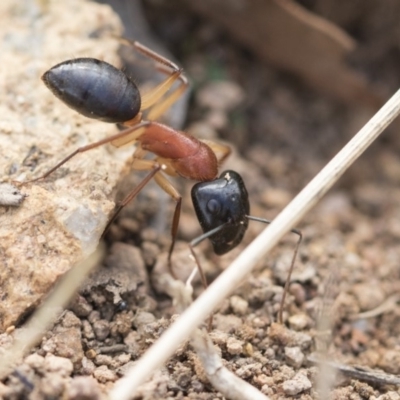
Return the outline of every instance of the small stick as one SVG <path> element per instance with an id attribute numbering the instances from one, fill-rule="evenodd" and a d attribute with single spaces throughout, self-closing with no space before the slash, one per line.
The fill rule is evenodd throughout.
<path id="1" fill-rule="evenodd" d="M 400 113 L 400 89 L 358 133 L 325 167 L 275 219 L 239 256 L 179 318 L 127 373 L 124 377 L 117 382 L 110 393 L 110 400 L 126 400 L 132 397 L 137 387 L 148 379 L 156 369 L 163 365 L 185 339 L 189 337 L 193 332 L 234 289 L 242 283 L 246 276 L 266 255 L 290 229 L 297 225 L 301 219 L 322 197 L 328 190 L 383 131 Z"/>
<path id="2" fill-rule="evenodd" d="M 268 400 L 270 399 L 255 387 L 240 378 L 224 366 L 221 357 L 218 355 L 210 338 L 206 332 L 197 329 L 193 332 L 191 343 L 195 350 L 199 358 L 206 373 L 208 379 L 215 389 L 219 391 L 225 398 L 232 400 Z"/>
<path id="3" fill-rule="evenodd" d="M 324 364 L 328 365 L 331 369 L 335 369 L 344 375 L 348 377 L 362 381 L 369 382 L 374 384 L 385 385 L 393 385 L 400 386 L 400 377 L 377 370 L 367 370 L 360 367 L 354 367 L 346 365 L 331 361 L 321 360 L 315 355 L 310 355 L 307 359 L 308 363 L 319 365 Z"/>

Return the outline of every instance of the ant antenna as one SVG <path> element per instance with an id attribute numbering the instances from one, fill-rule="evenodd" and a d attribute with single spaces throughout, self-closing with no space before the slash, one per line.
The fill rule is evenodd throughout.
<path id="1" fill-rule="evenodd" d="M 291 229 L 290 232 L 298 235 L 299 237 L 294 250 L 288 275 L 285 283 L 284 290 L 282 295 L 278 317 L 278 321 L 281 325 L 283 322 L 283 309 L 287 293 L 288 293 L 292 274 L 294 267 L 295 262 L 298 252 L 303 236 L 300 230 L 295 229 Z M 273 221 L 257 217 L 251 216 L 246 216 L 247 219 L 268 224 L 269 224 Z"/>

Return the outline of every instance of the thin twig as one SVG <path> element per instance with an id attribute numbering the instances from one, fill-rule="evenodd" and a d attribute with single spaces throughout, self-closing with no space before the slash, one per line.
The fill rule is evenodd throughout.
<path id="1" fill-rule="evenodd" d="M 195 350 L 199 358 L 206 373 L 208 379 L 215 389 L 219 391 L 225 398 L 232 400 L 268 400 L 269 398 L 252 385 L 240 378 L 224 366 L 221 358 L 217 353 L 210 338 L 206 332 L 199 329 L 197 329 L 193 332 L 191 343 Z"/>
<path id="2" fill-rule="evenodd" d="M 148 379 L 156 369 L 163 365 L 185 339 L 189 337 L 193 332 L 234 289 L 242 283 L 245 277 L 266 255 L 278 242 L 285 233 L 298 224 L 302 217 L 313 207 L 348 168 L 368 147 L 379 135 L 400 113 L 400 89 L 361 130 L 326 166 L 274 220 L 239 256 L 180 317 L 160 338 L 112 389 L 109 397 L 114 400 L 125 400 L 131 398 L 137 387 Z"/>
<path id="3" fill-rule="evenodd" d="M 322 364 L 327 365 L 332 369 L 338 371 L 344 375 L 350 378 L 381 385 L 393 385 L 400 386 L 400 377 L 380 371 L 374 370 L 367 370 L 360 367 L 355 367 L 342 364 L 335 362 L 325 360 L 321 361 L 319 358 L 314 355 L 310 355 L 307 359 L 309 363 L 318 365 Z"/>

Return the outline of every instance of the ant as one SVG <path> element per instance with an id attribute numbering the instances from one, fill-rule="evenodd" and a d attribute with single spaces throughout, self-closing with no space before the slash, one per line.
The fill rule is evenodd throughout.
<path id="1" fill-rule="evenodd" d="M 240 243 L 248 226 L 248 219 L 267 223 L 271 221 L 249 216 L 249 204 L 247 191 L 240 175 L 233 171 L 226 171 L 218 178 L 218 166 L 228 157 L 231 151 L 228 146 L 205 140 L 200 140 L 190 135 L 161 123 L 154 121 L 165 113 L 187 89 L 188 83 L 182 69 L 166 58 L 137 42 L 123 39 L 124 44 L 130 45 L 137 51 L 154 62 L 156 69 L 166 75 L 165 79 L 150 91 L 142 95 L 135 83 L 122 71 L 104 61 L 92 58 L 78 58 L 61 62 L 44 73 L 42 79 L 51 92 L 68 106 L 84 116 L 106 122 L 123 124 L 126 128 L 118 133 L 97 142 L 78 148 L 41 176 L 23 183 L 30 183 L 44 179 L 77 154 L 85 152 L 108 143 L 118 147 L 131 143 L 137 144 L 133 157 L 132 168 L 136 170 L 149 171 L 142 181 L 119 203 L 104 232 L 106 232 L 124 206 L 134 199 L 147 183 L 153 178 L 160 187 L 175 200 L 176 204 L 172 220 L 171 235 L 172 240 L 168 253 L 168 269 L 175 278 L 171 260 L 176 240 L 181 210 L 182 197 L 165 176 L 179 176 L 199 182 L 192 188 L 192 199 L 197 216 L 204 233 L 190 243 L 190 249 L 194 258 L 204 286 L 207 287 L 206 278 L 194 250 L 195 245 L 208 238 L 212 242 L 215 253 L 221 255 L 229 251 Z M 302 235 L 298 230 L 291 230 L 300 236 L 294 254 L 285 290 L 286 291 Z M 153 153 L 156 157 L 151 160 L 144 157 L 149 153 Z M 281 301 L 280 322 L 282 322 L 282 310 L 285 292 Z M 143 112 L 147 112 L 146 119 L 143 118 Z M 179 86 L 172 88 L 177 81 Z"/>

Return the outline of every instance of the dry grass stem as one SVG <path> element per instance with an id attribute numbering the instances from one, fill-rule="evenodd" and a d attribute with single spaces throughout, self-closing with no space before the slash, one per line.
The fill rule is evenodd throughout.
<path id="1" fill-rule="evenodd" d="M 202 332 L 200 329 L 196 329 L 193 334 L 191 342 L 202 364 L 208 378 L 213 387 L 217 390 L 226 398 L 232 400 L 268 400 L 269 398 L 252 385 L 237 376 L 223 365 L 222 360 L 215 350 L 212 341 L 206 332 Z"/>
<path id="2" fill-rule="evenodd" d="M 368 370 L 361 367 L 355 367 L 342 364 L 325 360 L 321 361 L 317 356 L 311 355 L 307 359 L 311 364 L 315 364 L 321 367 L 321 363 L 324 368 L 328 367 L 330 371 L 337 371 L 341 373 L 345 376 L 349 378 L 371 383 L 375 385 L 391 385 L 400 386 L 400 377 L 390 374 L 384 372 L 379 370 Z M 319 397 L 322 399 L 326 399 L 328 397 Z"/>

